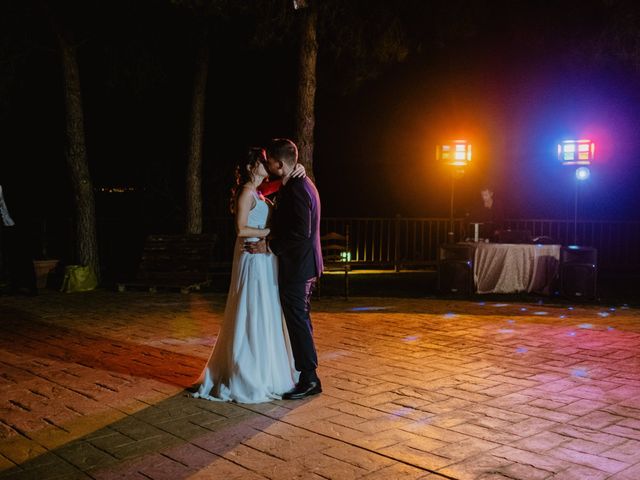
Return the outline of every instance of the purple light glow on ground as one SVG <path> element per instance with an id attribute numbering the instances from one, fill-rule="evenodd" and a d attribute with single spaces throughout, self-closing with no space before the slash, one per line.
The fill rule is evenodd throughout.
<path id="1" fill-rule="evenodd" d="M 588 378 L 588 370 L 585 368 L 576 368 L 571 371 L 572 376 L 582 378 Z"/>
<path id="2" fill-rule="evenodd" d="M 414 335 L 412 336 L 408 336 L 403 338 L 402 341 L 405 342 L 413 342 L 418 341 L 421 337 L 418 335 Z"/>
<path id="3" fill-rule="evenodd" d="M 388 309 L 392 307 L 382 306 L 365 306 L 361 307 L 354 307 L 348 310 L 356 312 L 373 311 L 380 311 Z"/>

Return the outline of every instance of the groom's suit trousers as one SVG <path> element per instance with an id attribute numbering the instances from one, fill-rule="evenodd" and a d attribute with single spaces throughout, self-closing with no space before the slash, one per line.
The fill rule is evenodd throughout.
<path id="1" fill-rule="evenodd" d="M 295 369 L 301 372 L 301 381 L 313 381 L 318 380 L 315 371 L 317 367 L 317 355 L 313 339 L 313 329 L 310 316 L 311 305 L 310 300 L 312 292 L 316 282 L 316 277 L 303 282 L 280 283 L 279 288 L 280 299 L 288 330 L 295 362 Z"/>

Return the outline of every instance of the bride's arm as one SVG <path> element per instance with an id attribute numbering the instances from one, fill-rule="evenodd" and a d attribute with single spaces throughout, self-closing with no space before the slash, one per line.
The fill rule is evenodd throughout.
<path id="1" fill-rule="evenodd" d="M 236 206 L 235 225 L 238 238 L 239 237 L 266 237 L 270 232 L 269 228 L 261 229 L 247 226 L 249 213 L 255 203 L 255 199 L 248 189 L 244 188 L 241 191 L 238 197 Z"/>

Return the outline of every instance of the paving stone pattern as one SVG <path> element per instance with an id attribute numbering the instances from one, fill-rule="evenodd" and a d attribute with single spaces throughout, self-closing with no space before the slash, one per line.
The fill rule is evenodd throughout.
<path id="1" fill-rule="evenodd" d="M 0 297 L 0 479 L 244 479 L 488 480 L 509 479 L 538 480 L 640 480 L 640 311 L 623 305 L 561 305 L 388 298 L 322 299 L 315 302 L 313 316 L 324 394 L 302 401 L 278 401 L 254 406 L 192 399 L 183 390 L 198 379 L 218 332 L 226 297 L 218 294 L 161 294 L 98 291 L 79 294 L 47 293 L 38 297 Z"/>

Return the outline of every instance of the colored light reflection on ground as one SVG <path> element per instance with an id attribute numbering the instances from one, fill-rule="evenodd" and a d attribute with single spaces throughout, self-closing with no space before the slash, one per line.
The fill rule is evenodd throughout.
<path id="1" fill-rule="evenodd" d="M 378 311 L 387 310 L 392 307 L 380 306 L 364 306 L 360 307 L 353 307 L 349 309 L 350 311 L 359 312 L 364 312 L 371 311 L 373 312 Z"/>
<path id="2" fill-rule="evenodd" d="M 394 309 L 353 311 L 341 298 L 315 300 L 313 316 L 324 394 L 299 402 L 276 401 L 254 406 L 189 399 L 183 389 L 195 379 L 209 355 L 223 318 L 224 295 L 159 295 L 94 292 L 86 295 L 45 294 L 34 299 L 12 298 L 0 305 L 0 361 L 4 367 L 0 391 L 6 408 L 0 409 L 0 470 L 10 478 L 218 478 L 220 471 L 228 478 L 310 478 L 317 472 L 350 472 L 350 478 L 397 478 L 396 472 L 411 472 L 411 478 L 432 477 L 463 478 L 501 475 L 510 478 L 514 472 L 532 472 L 531 458 L 546 467 L 524 478 L 547 478 L 553 472 L 602 478 L 640 470 L 636 444 L 640 414 L 640 376 L 637 353 L 640 349 L 640 311 L 629 310 L 604 318 L 598 315 L 604 307 L 577 305 L 568 320 L 557 318 L 567 307 L 547 305 L 548 316 L 518 313 L 516 330 L 499 326 L 512 326 L 517 320 L 504 317 L 506 308 L 461 301 L 422 299 L 394 299 Z M 539 449 L 539 439 L 562 439 L 562 447 Z M 501 440 L 481 451 L 470 447 L 494 443 L 489 438 Z M 375 306 L 382 298 L 358 303 Z M 521 307 L 508 303 L 509 313 Z M 446 319 L 454 311 L 455 321 Z"/>
<path id="3" fill-rule="evenodd" d="M 405 342 L 415 342 L 419 340 L 421 336 L 415 335 L 412 336 L 407 336 L 402 339 Z"/>
<path id="4" fill-rule="evenodd" d="M 585 368 L 576 368 L 571 371 L 572 376 L 577 377 L 583 378 L 587 378 L 588 376 L 588 370 Z"/>

